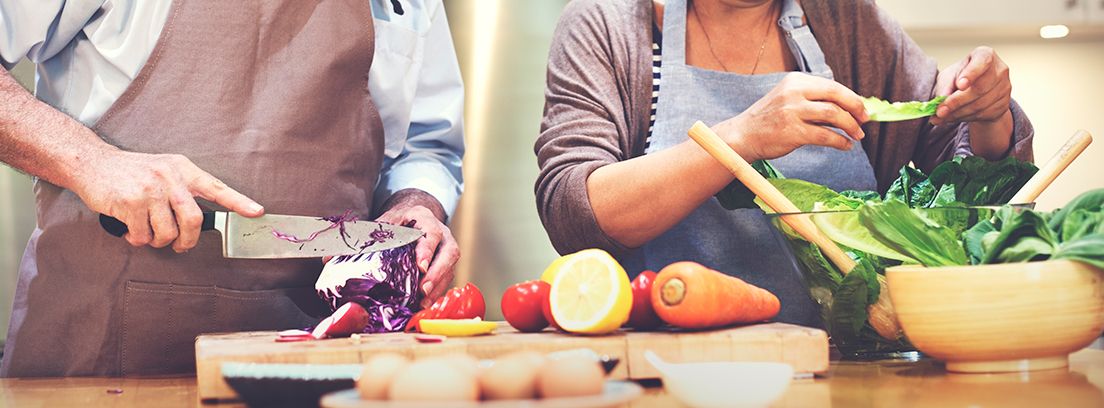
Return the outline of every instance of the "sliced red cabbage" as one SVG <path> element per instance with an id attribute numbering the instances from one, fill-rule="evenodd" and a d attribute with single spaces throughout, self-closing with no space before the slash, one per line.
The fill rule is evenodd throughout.
<path id="1" fill-rule="evenodd" d="M 364 333 L 394 332 L 403 330 L 422 298 L 418 285 L 422 278 L 422 272 L 416 265 L 415 242 L 401 247 L 380 251 L 334 257 L 326 264 L 316 283 L 317 294 L 335 310 L 347 302 L 356 302 L 368 312 L 370 319 Z"/>

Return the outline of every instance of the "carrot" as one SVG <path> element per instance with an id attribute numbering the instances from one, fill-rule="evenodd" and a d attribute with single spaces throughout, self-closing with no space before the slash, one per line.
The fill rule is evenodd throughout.
<path id="1" fill-rule="evenodd" d="M 766 290 L 693 262 L 678 262 L 661 269 L 655 281 L 652 290 L 652 301 L 655 311 L 662 320 L 676 327 L 695 329 L 719 327 L 740 323 L 750 323 L 768 320 L 777 315 L 780 309 L 780 301 L 775 295 Z"/>

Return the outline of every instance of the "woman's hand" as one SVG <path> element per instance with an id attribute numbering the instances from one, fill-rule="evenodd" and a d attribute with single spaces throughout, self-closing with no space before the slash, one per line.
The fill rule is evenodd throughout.
<path id="1" fill-rule="evenodd" d="M 1011 86 L 1008 67 L 992 48 L 986 47 L 977 47 L 968 56 L 938 73 L 936 88 L 936 96 L 949 96 L 938 108 L 932 123 L 937 125 L 946 123 L 963 122 L 993 122 L 1001 119 L 1010 112 Z"/>
<path id="2" fill-rule="evenodd" d="M 866 136 L 859 125 L 869 119 L 862 102 L 862 98 L 846 87 L 832 80 L 801 73 L 790 73 L 777 86 L 741 114 L 717 125 L 714 130 L 748 161 L 781 157 L 804 145 L 821 145 L 843 150 L 851 150 L 854 140 L 861 140 Z M 833 127 L 843 130 L 851 139 L 828 128 Z"/>
<path id="3" fill-rule="evenodd" d="M 1010 80 L 1008 67 L 992 48 L 986 47 L 977 47 L 965 58 L 941 71 L 938 75 L 936 85 L 936 96 L 949 96 L 939 107 L 930 122 L 934 125 L 962 122 L 968 122 L 970 126 L 970 141 L 972 149 L 975 154 L 991 160 L 999 159 L 1006 154 L 1011 143 L 1011 135 L 1013 131 L 1013 121 L 1010 109 L 1012 87 Z"/>

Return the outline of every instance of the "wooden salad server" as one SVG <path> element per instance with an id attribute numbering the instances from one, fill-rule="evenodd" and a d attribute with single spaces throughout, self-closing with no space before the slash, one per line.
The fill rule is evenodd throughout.
<path id="1" fill-rule="evenodd" d="M 1067 141 L 1011 199 L 1008 203 L 1017 204 L 1032 203 L 1092 142 L 1092 137 L 1090 133 L 1084 130 L 1079 130 L 1067 140 Z"/>

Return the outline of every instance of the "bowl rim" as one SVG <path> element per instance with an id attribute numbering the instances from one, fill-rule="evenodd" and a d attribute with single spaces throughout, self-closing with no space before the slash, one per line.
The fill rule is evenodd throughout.
<path id="1" fill-rule="evenodd" d="M 997 270 L 1020 269 L 1043 265 L 1050 266 L 1064 264 L 1076 264 L 1089 269 L 1094 269 L 1103 272 L 1104 271 L 1090 264 L 1074 260 L 1066 259 L 1049 260 L 1026 262 L 972 265 L 957 265 L 951 266 L 929 267 L 915 264 L 905 265 L 899 265 L 885 268 L 885 272 L 887 276 L 891 273 L 928 273 L 944 271 L 953 271 L 961 273 L 964 269 L 969 272 L 991 272 Z"/>
<path id="2" fill-rule="evenodd" d="M 955 207 L 935 207 L 911 208 L 915 210 L 927 211 L 931 210 L 942 211 L 950 211 L 973 210 L 986 209 L 995 211 L 1007 206 L 1025 209 L 1033 209 L 1036 205 L 1035 201 L 1029 203 L 1025 203 L 998 205 L 982 205 Z M 823 214 L 844 213 L 856 213 L 860 209 L 842 209 L 840 210 L 804 211 L 794 212 L 786 212 L 782 213 L 774 212 L 768 212 L 764 211 L 764 215 L 770 218 L 775 218 L 784 216 L 807 215 Z"/>

